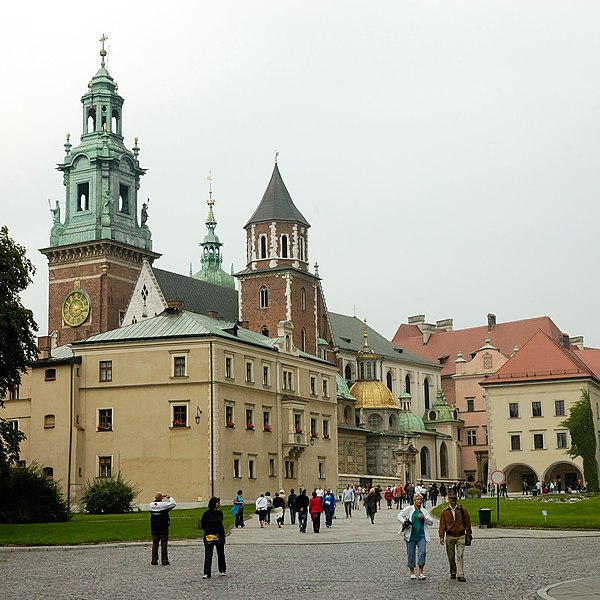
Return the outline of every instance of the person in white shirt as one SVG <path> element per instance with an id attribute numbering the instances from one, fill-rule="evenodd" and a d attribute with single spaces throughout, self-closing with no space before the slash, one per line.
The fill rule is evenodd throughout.
<path id="1" fill-rule="evenodd" d="M 259 518 L 260 527 L 263 528 L 266 520 L 267 511 L 268 507 L 268 502 L 264 494 L 262 492 L 259 497 L 256 499 L 255 504 L 256 513 Z"/>
<path id="2" fill-rule="evenodd" d="M 355 498 L 355 492 L 353 488 L 348 483 L 345 488 L 342 492 L 342 501 L 344 505 L 345 510 L 346 518 L 351 518 L 352 514 L 352 508 L 354 504 Z"/>
<path id="3" fill-rule="evenodd" d="M 161 551 L 161 561 L 162 565 L 169 565 L 168 552 L 168 531 L 170 524 L 169 512 L 176 506 L 175 500 L 167 494 L 156 492 L 154 501 L 149 504 L 150 515 L 151 519 L 152 549 L 151 565 L 158 565 L 158 546 L 160 541 Z"/>

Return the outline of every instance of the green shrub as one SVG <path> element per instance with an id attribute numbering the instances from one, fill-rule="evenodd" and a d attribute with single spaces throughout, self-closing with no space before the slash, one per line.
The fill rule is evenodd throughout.
<path id="1" fill-rule="evenodd" d="M 83 492 L 81 500 L 86 512 L 93 514 L 119 514 L 131 512 L 133 511 L 131 504 L 133 500 L 139 493 L 139 488 L 125 480 L 119 472 L 115 478 L 97 478 L 91 482 L 87 482 Z"/>
<path id="2" fill-rule="evenodd" d="M 29 467 L 23 468 L 10 468 L 7 489 L 3 491 L 3 500 L 0 504 L 0 523 L 14 524 L 33 523 L 60 522 L 68 521 L 70 517 L 67 504 L 58 481 L 44 475 L 38 464 L 33 464 Z"/>
<path id="3" fill-rule="evenodd" d="M 467 490 L 467 494 L 469 498 L 476 498 L 474 497 L 480 498 L 481 496 L 481 490 L 477 488 L 474 487 Z"/>

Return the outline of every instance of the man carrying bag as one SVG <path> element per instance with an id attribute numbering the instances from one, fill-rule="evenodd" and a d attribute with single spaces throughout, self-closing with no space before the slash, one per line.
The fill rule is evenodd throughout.
<path id="1" fill-rule="evenodd" d="M 470 517 L 467 509 L 457 503 L 457 495 L 455 491 L 451 491 L 448 496 L 449 506 L 444 509 L 440 515 L 439 534 L 441 545 L 445 544 L 450 568 L 450 575 L 451 579 L 458 579 L 459 582 L 465 582 L 464 569 L 464 548 L 471 545 L 472 533 Z"/>

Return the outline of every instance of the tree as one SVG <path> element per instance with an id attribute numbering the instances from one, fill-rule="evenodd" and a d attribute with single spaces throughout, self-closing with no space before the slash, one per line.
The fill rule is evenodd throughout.
<path id="1" fill-rule="evenodd" d="M 570 409 L 569 416 L 566 420 L 562 421 L 561 426 L 565 426 L 569 429 L 571 437 L 571 447 L 566 453 L 573 458 L 580 456 L 583 460 L 584 477 L 588 491 L 599 491 L 598 465 L 596 458 L 596 440 L 593 415 L 588 391 L 582 389 L 581 397 Z"/>
<path id="2" fill-rule="evenodd" d="M 26 256 L 24 247 L 15 243 L 9 236 L 7 227 L 3 225 L 0 229 L 0 400 L 0 407 L 4 407 L 4 399 L 10 390 L 21 383 L 21 376 L 26 371 L 28 363 L 36 359 L 37 349 L 34 334 L 38 328 L 34 320 L 32 311 L 24 307 L 21 302 L 20 294 L 32 281 L 32 277 L 35 271 L 33 264 Z M 12 424 L 0 417 L 0 480 L 6 480 L 9 476 L 9 467 L 19 459 L 19 444 L 25 437 L 23 433 L 13 428 Z"/>
<path id="3" fill-rule="evenodd" d="M 87 513 L 95 514 L 119 514 L 131 512 L 132 508 L 131 504 L 133 500 L 139 493 L 139 487 L 131 483 L 123 478 L 120 471 L 115 478 L 97 478 L 91 482 L 87 482 L 82 494 L 81 501 Z"/>

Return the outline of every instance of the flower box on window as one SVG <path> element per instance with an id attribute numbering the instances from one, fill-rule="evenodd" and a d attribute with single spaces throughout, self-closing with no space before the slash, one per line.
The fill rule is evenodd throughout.
<path id="1" fill-rule="evenodd" d="M 112 431 L 112 424 L 108 423 L 106 424 L 102 424 L 97 426 L 97 431 Z"/>
<path id="2" fill-rule="evenodd" d="M 182 420 L 173 420 L 172 425 L 174 427 L 184 427 L 186 426 L 186 422 Z"/>
<path id="3" fill-rule="evenodd" d="M 249 421 L 246 425 L 246 429 L 249 430 L 254 430 L 254 424 L 250 422 Z"/>
<path id="4" fill-rule="evenodd" d="M 303 432 L 302 428 L 298 427 L 295 428 L 295 433 L 301 434 Z"/>
<path id="5" fill-rule="evenodd" d="M 264 431 L 268 432 L 272 432 L 272 426 L 270 425 L 264 425 Z"/>
<path id="6" fill-rule="evenodd" d="M 226 423 L 226 427 L 229 428 L 235 428 L 235 425 L 233 421 L 227 421 Z"/>
<path id="7" fill-rule="evenodd" d="M 325 439 L 330 439 L 330 435 L 328 434 L 324 434 L 323 437 Z"/>
<path id="8" fill-rule="evenodd" d="M 312 433 L 311 431 L 311 438 L 318 438 L 318 433 L 313 431 Z"/>

